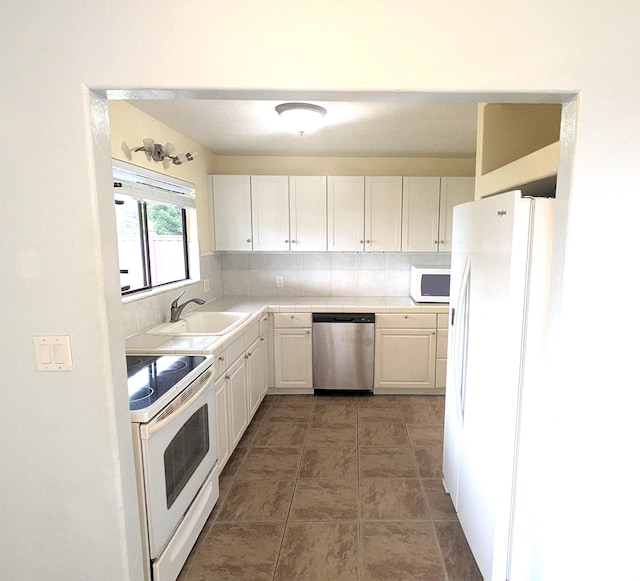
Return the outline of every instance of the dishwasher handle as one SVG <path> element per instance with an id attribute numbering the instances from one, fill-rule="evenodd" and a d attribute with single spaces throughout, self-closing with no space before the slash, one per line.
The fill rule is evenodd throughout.
<path id="1" fill-rule="evenodd" d="M 375 313 L 313 313 L 312 318 L 313 323 L 349 323 L 353 324 L 364 323 L 375 323 Z"/>

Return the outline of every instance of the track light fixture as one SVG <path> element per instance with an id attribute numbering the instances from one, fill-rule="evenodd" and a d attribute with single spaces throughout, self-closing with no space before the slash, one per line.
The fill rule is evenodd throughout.
<path id="1" fill-rule="evenodd" d="M 164 146 L 154 142 L 154 140 L 150 138 L 145 138 L 143 141 L 143 145 L 132 150 L 133 152 L 144 151 L 147 155 L 150 158 L 157 162 L 167 159 L 171 160 L 173 164 L 179 165 L 191 161 L 197 156 L 197 152 L 196 152 L 173 155 L 175 148 L 173 144 L 167 142 Z"/>

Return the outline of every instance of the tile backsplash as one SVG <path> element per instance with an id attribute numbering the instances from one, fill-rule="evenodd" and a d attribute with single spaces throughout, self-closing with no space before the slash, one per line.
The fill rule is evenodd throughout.
<path id="1" fill-rule="evenodd" d="M 449 253 L 362 253 L 350 252 L 296 253 L 248 253 L 214 252 L 200 257 L 201 282 L 185 287 L 155 294 L 151 296 L 123 303 L 124 332 L 127 337 L 168 320 L 171 302 L 183 290 L 187 290 L 183 299 L 198 297 L 208 301 L 227 295 L 254 296 L 324 296 L 337 297 L 360 296 L 409 296 L 410 266 L 449 267 L 451 258 Z M 277 287 L 276 277 L 282 277 L 283 287 Z M 204 279 L 209 280 L 209 290 L 204 292 Z"/>
<path id="2" fill-rule="evenodd" d="M 224 295 L 262 296 L 409 296 L 410 265 L 432 267 L 439 266 L 450 267 L 450 253 L 386 253 L 326 252 L 322 253 L 222 253 L 222 283 Z M 277 286 L 277 277 L 282 277 L 283 286 Z"/>

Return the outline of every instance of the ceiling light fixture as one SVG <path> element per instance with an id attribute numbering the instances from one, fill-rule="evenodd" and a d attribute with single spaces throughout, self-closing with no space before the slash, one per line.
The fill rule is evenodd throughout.
<path id="1" fill-rule="evenodd" d="M 197 152 L 188 153 L 173 155 L 175 148 L 173 144 L 167 142 L 164 146 L 154 142 L 154 140 L 150 138 L 145 138 L 143 141 L 143 146 L 132 149 L 133 152 L 144 151 L 147 155 L 147 157 L 157 162 L 166 160 L 166 158 L 171 160 L 173 164 L 180 165 L 189 161 L 192 161 L 197 156 Z"/>
<path id="2" fill-rule="evenodd" d="M 275 107 L 276 112 L 278 113 L 285 124 L 290 130 L 302 135 L 318 128 L 327 112 L 325 108 L 313 104 L 297 102 L 281 103 Z"/>

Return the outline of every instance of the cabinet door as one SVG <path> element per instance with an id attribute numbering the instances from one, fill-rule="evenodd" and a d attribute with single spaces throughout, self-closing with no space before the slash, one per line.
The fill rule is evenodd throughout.
<path id="1" fill-rule="evenodd" d="M 383 177 L 365 177 L 365 243 L 364 250 L 369 251 L 401 251 L 402 203 L 402 177 L 396 176 Z"/>
<path id="2" fill-rule="evenodd" d="M 402 251 L 411 252 L 434 252 L 438 250 L 439 205 L 440 197 L 440 177 L 403 177 L 402 222 Z"/>
<path id="3" fill-rule="evenodd" d="M 246 377 L 245 358 L 241 355 L 229 368 L 226 375 L 230 414 L 229 415 L 230 422 L 231 450 L 234 450 L 248 424 L 247 380 Z"/>
<path id="4" fill-rule="evenodd" d="M 275 388 L 313 388 L 312 375 L 312 352 L 311 329 L 297 328 L 288 329 L 274 329 L 274 356 Z"/>
<path id="5" fill-rule="evenodd" d="M 251 199 L 250 180 L 249 176 L 241 175 L 215 175 L 210 178 L 213 198 L 216 250 L 228 250 L 243 251 L 252 250 Z"/>
<path id="6" fill-rule="evenodd" d="M 475 182 L 475 178 L 457 177 L 441 178 L 440 205 L 439 233 L 438 237 L 439 243 L 438 251 L 451 252 L 453 209 L 456 205 L 474 200 Z"/>
<path id="7" fill-rule="evenodd" d="M 266 345 L 259 337 L 250 347 L 246 352 L 247 364 L 248 402 L 249 419 L 251 419 L 262 401 L 265 391 L 267 380 L 266 353 Z"/>
<path id="8" fill-rule="evenodd" d="M 289 208 L 290 230 L 290 250 L 295 251 L 327 251 L 327 182 L 325 176 L 289 176 Z"/>
<path id="9" fill-rule="evenodd" d="M 227 381 L 224 374 L 216 380 L 214 385 L 215 395 L 216 417 L 216 427 L 218 454 L 218 474 L 220 474 L 229 459 L 231 450 L 230 447 L 229 421 L 228 415 L 229 411 L 229 406 L 227 386 Z"/>
<path id="10" fill-rule="evenodd" d="M 375 371 L 374 388 L 410 388 L 431 389 L 435 387 L 436 329 L 403 329 L 399 330 L 383 329 L 376 331 L 375 342 Z"/>
<path id="11" fill-rule="evenodd" d="M 328 251 L 362 251 L 364 247 L 364 176 L 328 176 L 327 181 L 328 240 Z"/>
<path id="12" fill-rule="evenodd" d="M 251 176 L 251 196 L 253 243 L 253 250 L 264 251 L 284 251 L 289 250 L 289 211 L 288 180 L 287 176 Z"/>

